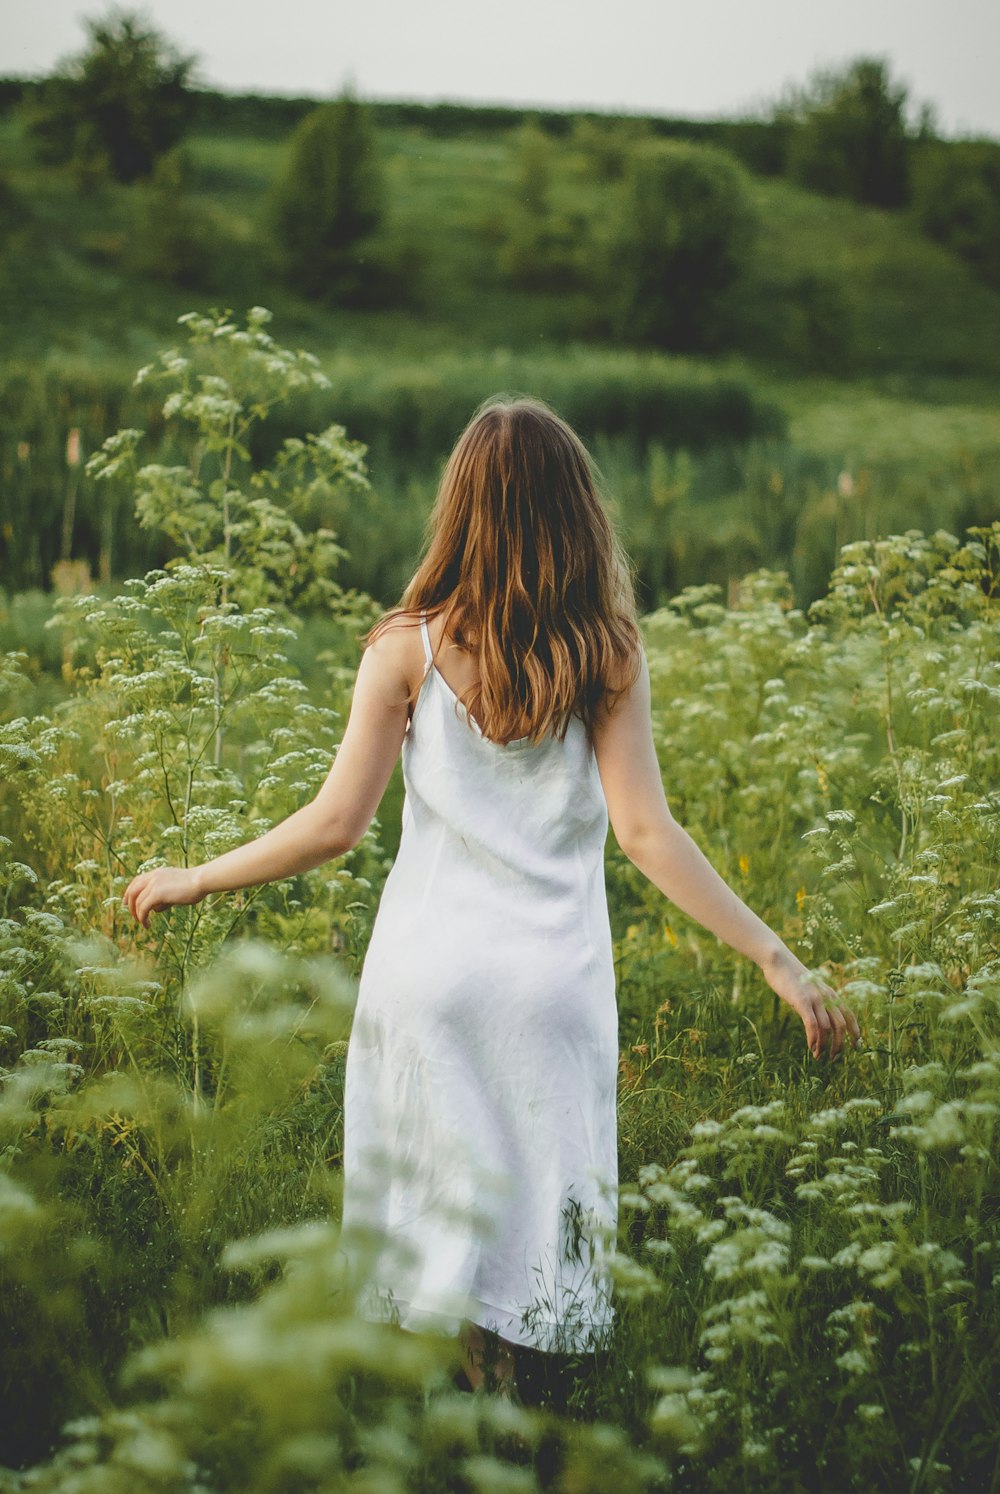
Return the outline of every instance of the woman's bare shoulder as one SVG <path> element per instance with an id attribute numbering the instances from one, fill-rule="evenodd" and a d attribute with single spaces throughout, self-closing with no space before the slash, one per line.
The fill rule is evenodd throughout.
<path id="1" fill-rule="evenodd" d="M 644 700 L 648 701 L 649 689 L 649 674 L 645 651 L 640 640 L 637 651 L 627 659 L 620 661 L 612 677 L 607 681 L 595 714 L 595 727 L 606 727 L 613 718 L 619 718 L 630 708 L 634 711 L 637 704 L 641 710 Z"/>
<path id="2" fill-rule="evenodd" d="M 418 687 L 424 672 L 424 652 L 418 615 L 397 614 L 384 619 L 376 637 L 365 648 L 365 658 L 369 660 L 369 668 L 373 665 L 405 695 L 410 697 Z"/>

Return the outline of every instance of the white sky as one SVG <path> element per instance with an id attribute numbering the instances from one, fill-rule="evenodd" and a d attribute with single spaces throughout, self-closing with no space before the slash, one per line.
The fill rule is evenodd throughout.
<path id="1" fill-rule="evenodd" d="M 817 66 L 836 66 L 861 55 L 886 57 L 894 78 L 907 85 L 912 106 L 931 102 L 943 133 L 1000 135 L 1000 0 L 783 0 L 373 0 L 238 0 L 150 0 L 135 6 L 185 52 L 198 54 L 200 82 L 230 90 L 331 96 L 350 80 L 364 98 L 469 100 L 718 117 L 749 111 L 778 97 L 786 83 L 803 83 Z M 39 75 L 84 43 L 82 17 L 107 15 L 109 5 L 85 0 L 0 0 L 0 74 Z"/>

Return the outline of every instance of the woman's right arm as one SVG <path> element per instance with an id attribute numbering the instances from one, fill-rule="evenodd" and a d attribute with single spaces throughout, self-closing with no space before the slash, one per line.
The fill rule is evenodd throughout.
<path id="1" fill-rule="evenodd" d="M 189 867 L 161 867 L 134 877 L 124 892 L 124 903 L 143 926 L 148 928 L 150 915 L 178 905 L 189 905 L 212 893 L 231 891 L 292 876 L 341 856 L 358 843 L 374 816 L 399 755 L 407 724 L 410 683 L 415 667 L 414 642 L 400 627 L 390 628 L 365 650 L 358 668 L 347 727 L 326 779 L 314 798 L 264 834 L 201 865 Z"/>
<path id="2" fill-rule="evenodd" d="M 621 850 L 665 896 L 692 918 L 759 966 L 769 986 L 801 1016 L 811 1051 L 819 1058 L 827 1035 L 831 1037 L 830 1057 L 838 1057 L 848 1030 L 857 1045 L 861 1034 L 854 1014 L 840 1005 L 834 990 L 814 976 L 772 929 L 737 896 L 670 812 L 665 796 L 652 732 L 650 677 L 644 651 L 638 676 L 631 689 L 600 715 L 595 730 L 595 752 L 613 830 Z"/>

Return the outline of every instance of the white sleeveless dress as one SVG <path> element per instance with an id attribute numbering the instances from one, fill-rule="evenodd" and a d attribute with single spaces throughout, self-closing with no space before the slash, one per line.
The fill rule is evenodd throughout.
<path id="1" fill-rule="evenodd" d="M 605 1253 L 614 1245 L 617 1217 L 617 1004 L 603 859 L 609 817 L 596 763 L 582 721 L 572 718 L 564 741 L 495 743 L 485 736 L 434 665 L 426 621 L 421 619 L 426 672 L 401 749 L 405 789 L 400 848 L 385 885 L 362 972 L 346 1063 L 342 1249 L 363 1248 L 362 1315 L 413 1329 L 455 1334 L 465 1318 L 517 1343 L 548 1351 L 588 1351 L 604 1347 L 614 1314 Z"/>

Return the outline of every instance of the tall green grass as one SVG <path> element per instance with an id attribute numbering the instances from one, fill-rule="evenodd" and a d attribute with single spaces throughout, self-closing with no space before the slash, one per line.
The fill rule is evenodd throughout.
<path id="1" fill-rule="evenodd" d="M 749 574 L 728 609 L 710 587 L 690 588 L 644 620 L 658 751 L 670 805 L 731 883 L 859 1012 L 866 1047 L 833 1067 L 809 1058 L 800 1024 L 745 962 L 671 907 L 608 845 L 607 876 L 619 983 L 621 1220 L 612 1268 L 619 1314 L 610 1350 L 592 1365 L 518 1357 L 525 1408 L 454 1392 L 452 1343 L 359 1321 L 337 1234 L 344 1054 L 358 961 L 385 865 L 373 843 L 362 867 L 331 867 L 306 897 L 298 879 L 257 901 L 224 898 L 198 933 L 195 910 L 177 910 L 147 934 L 125 927 L 115 906 L 133 865 L 171 840 L 168 800 L 129 772 L 157 740 L 197 740 L 211 712 L 163 709 L 164 624 L 117 655 L 131 607 L 113 602 L 84 608 L 98 653 L 69 679 L 65 706 L 25 721 L 22 668 L 8 657 L 2 677 L 7 844 L 0 870 L 0 1138 L 3 1421 L 0 1487 L 53 1491 L 360 1489 L 791 1490 L 988 1488 L 997 1463 L 997 1117 L 1000 1112 L 1000 973 L 996 966 L 1000 526 L 963 537 L 911 533 L 845 548 L 824 599 L 804 616 L 780 574 Z M 232 834 L 224 807 L 246 791 L 236 753 L 248 750 L 269 811 L 295 799 L 297 760 L 268 735 L 287 662 L 270 634 L 242 685 L 245 726 L 260 712 L 264 735 L 237 731 L 190 803 L 186 832 Z M 330 633 L 341 689 L 352 674 L 348 638 Z M 323 722 L 329 688 L 294 727 L 303 739 Z M 117 863 L 96 832 L 119 818 Z M 353 904 L 359 940 L 345 948 Z"/>

